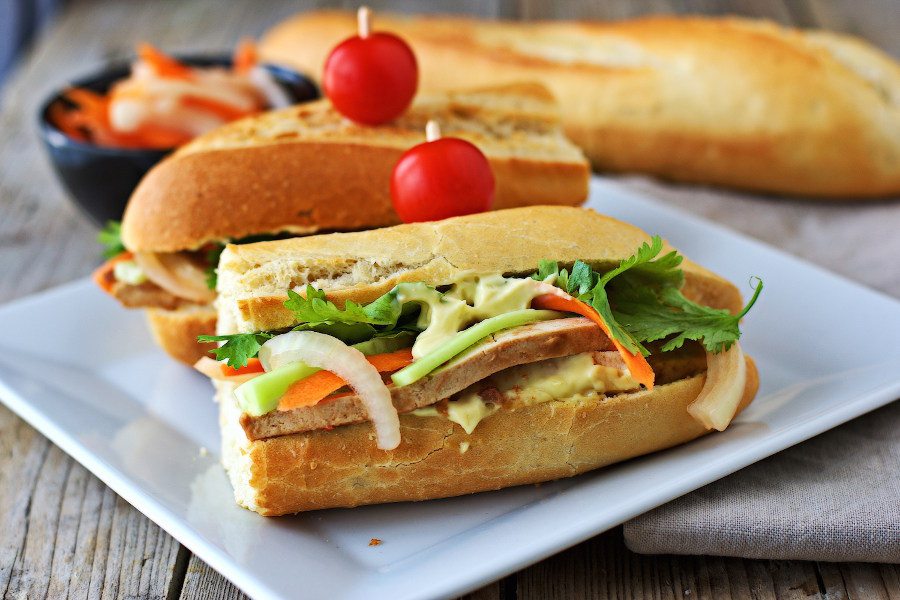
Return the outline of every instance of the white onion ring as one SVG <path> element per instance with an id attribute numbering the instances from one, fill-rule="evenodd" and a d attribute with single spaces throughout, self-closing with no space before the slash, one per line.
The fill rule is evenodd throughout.
<path id="1" fill-rule="evenodd" d="M 746 382 L 746 362 L 742 351 L 738 343 L 734 343 L 729 350 L 715 354 L 707 352 L 707 368 L 706 381 L 699 395 L 687 408 L 689 414 L 708 429 L 725 430 L 735 415 L 744 393 Z"/>
<path id="2" fill-rule="evenodd" d="M 215 291 L 210 289 L 206 284 L 206 272 L 187 257 L 181 253 L 141 253 L 135 252 L 133 258 L 145 273 L 148 279 L 160 287 L 175 295 L 198 303 L 205 304 L 212 302 L 216 296 Z"/>
<path id="3" fill-rule="evenodd" d="M 267 372 L 286 364 L 302 362 L 310 366 L 329 371 L 342 378 L 354 390 L 365 407 L 375 429 L 378 449 L 391 450 L 400 444 L 399 418 L 388 390 L 376 368 L 368 362 L 362 352 L 345 344 L 332 336 L 310 331 L 292 331 L 273 338 L 264 343 L 259 352 L 259 358 Z"/>
<path id="4" fill-rule="evenodd" d="M 221 371 L 222 363 L 206 356 L 199 359 L 192 367 L 212 380 L 226 381 L 238 384 L 248 381 L 262 374 L 263 373 L 252 373 L 241 375 L 226 375 Z"/>

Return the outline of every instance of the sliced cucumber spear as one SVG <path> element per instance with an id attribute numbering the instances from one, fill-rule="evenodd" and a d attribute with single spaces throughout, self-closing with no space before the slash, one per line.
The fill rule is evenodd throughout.
<path id="1" fill-rule="evenodd" d="M 285 365 L 256 377 L 238 386 L 234 392 L 242 412 L 252 416 L 260 416 L 276 409 L 279 401 L 293 383 L 310 376 L 320 370 L 300 362 Z M 413 339 L 413 334 L 400 334 L 393 337 L 378 337 L 352 346 L 366 355 L 372 355 L 395 351 L 410 345 Z"/>
<path id="2" fill-rule="evenodd" d="M 242 411 L 252 416 L 259 416 L 270 412 L 276 408 L 279 400 L 293 383 L 309 376 L 320 370 L 302 363 L 291 363 L 260 375 L 238 386 L 234 392 Z"/>
<path id="3" fill-rule="evenodd" d="M 500 315 L 482 321 L 458 333 L 440 347 L 393 374 L 391 378 L 395 385 L 400 386 L 408 385 L 426 376 L 440 366 L 488 336 L 498 331 L 535 322 L 560 318 L 563 313 L 547 310 L 524 309 Z"/>

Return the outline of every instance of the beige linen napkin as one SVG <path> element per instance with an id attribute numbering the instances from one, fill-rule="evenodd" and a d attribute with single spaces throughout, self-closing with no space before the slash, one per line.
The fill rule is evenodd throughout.
<path id="1" fill-rule="evenodd" d="M 723 555 L 748 558 L 880 562 L 900 563 L 900 405 L 898 401 L 756 464 L 630 521 L 624 525 L 625 544 L 635 552 L 649 554 Z"/>

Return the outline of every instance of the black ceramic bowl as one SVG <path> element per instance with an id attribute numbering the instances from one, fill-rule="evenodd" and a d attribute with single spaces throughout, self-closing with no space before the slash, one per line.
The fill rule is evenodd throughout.
<path id="1" fill-rule="evenodd" d="M 127 200 L 143 175 L 172 150 L 126 149 L 104 147 L 72 139 L 53 125 L 48 118 L 50 106 L 61 100 L 62 91 L 54 94 L 41 106 L 38 116 L 40 137 L 58 177 L 78 207 L 100 226 L 111 220 L 121 219 Z M 263 65 L 282 87 L 297 103 L 319 98 L 318 89 L 310 79 L 291 69 L 273 65 Z M 86 88 L 98 92 L 106 92 L 115 82 L 128 76 L 131 68 L 127 62 L 110 66 L 97 74 L 72 82 L 70 86 Z M 194 66 L 229 66 L 232 58 L 224 56 L 178 56 L 179 60 Z"/>

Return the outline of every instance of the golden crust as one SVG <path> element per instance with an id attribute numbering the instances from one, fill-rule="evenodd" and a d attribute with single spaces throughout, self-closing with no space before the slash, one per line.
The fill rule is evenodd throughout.
<path id="1" fill-rule="evenodd" d="M 823 198 L 882 197 L 900 193 L 900 66 L 890 57 L 860 40 L 821 31 L 801 31 L 751 19 L 654 17 L 620 22 L 495 22 L 453 17 L 401 17 L 378 13 L 378 28 L 397 32 L 412 44 L 420 64 L 422 91 L 512 81 L 541 81 L 558 99 L 566 132 L 585 152 L 598 170 L 645 172 L 674 180 L 724 185 L 758 191 Z M 291 64 L 317 77 L 328 51 L 356 28 L 353 14 L 331 11 L 300 14 L 273 28 L 262 40 L 259 51 L 267 60 Z"/>
<path id="2" fill-rule="evenodd" d="M 217 317 L 215 309 L 211 306 L 202 306 L 194 305 L 180 310 L 147 309 L 146 314 L 148 325 L 155 342 L 168 354 L 173 358 L 190 366 L 206 355 L 214 345 L 208 344 L 201 344 L 197 342 L 197 335 L 215 335 Z"/>
<path id="3" fill-rule="evenodd" d="M 401 416 L 402 443 L 395 451 L 378 451 L 369 423 L 251 442 L 234 438 L 243 434 L 224 422 L 234 417 L 227 405 L 231 400 L 221 397 L 224 441 L 223 456 L 240 504 L 263 515 L 273 516 L 317 509 L 454 496 L 567 477 L 689 441 L 707 433 L 685 410 L 701 390 L 705 377 L 701 375 L 644 391 L 578 403 L 551 402 L 514 410 L 502 410 L 483 420 L 470 436 L 460 426 L 440 417 Z M 748 358 L 748 377 L 741 409 L 750 403 L 758 388 L 758 373 L 752 360 Z"/>
<path id="4" fill-rule="evenodd" d="M 540 86 L 521 84 L 420 97 L 408 113 L 389 125 L 362 128 L 341 118 L 325 100 L 267 113 L 235 122 L 194 140 L 150 170 L 130 198 L 122 224 L 122 238 L 130 251 L 172 252 L 198 248 L 208 242 L 260 234 L 287 232 L 300 235 L 332 230 L 349 231 L 397 224 L 390 195 L 390 174 L 403 151 L 424 140 L 424 123 L 434 117 L 442 126 L 444 134 L 466 138 L 480 147 L 490 160 L 496 179 L 495 208 L 543 204 L 578 205 L 587 198 L 589 166 L 581 151 L 563 136 L 552 97 Z"/>
<path id="5" fill-rule="evenodd" d="M 229 245 L 221 256 L 219 269 L 220 317 L 226 315 L 220 326 L 220 333 L 277 329 L 294 324 L 292 315 L 283 305 L 287 288 L 301 288 L 308 283 L 326 291 L 338 304 L 349 298 L 359 302 L 371 301 L 402 281 L 422 281 L 434 286 L 448 284 L 464 272 L 523 274 L 533 272 L 542 258 L 571 264 L 579 258 L 598 266 L 610 266 L 633 254 L 650 236 L 636 227 L 584 208 L 539 206 L 491 212 L 430 223 L 411 224 L 364 232 L 324 235 L 238 246 Z M 705 305 L 737 311 L 742 305 L 741 295 L 732 284 L 687 259 L 682 265 L 686 275 L 685 295 Z"/>

